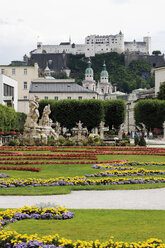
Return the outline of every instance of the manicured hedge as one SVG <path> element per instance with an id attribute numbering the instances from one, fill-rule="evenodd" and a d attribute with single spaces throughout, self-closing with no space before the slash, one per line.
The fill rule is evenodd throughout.
<path id="1" fill-rule="evenodd" d="M 144 123 L 148 130 L 152 130 L 155 128 L 162 128 L 163 123 L 165 120 L 165 101 L 156 99 L 154 100 L 142 100 L 137 103 L 134 108 L 135 114 L 135 120 L 137 125 L 140 123 Z"/>
<path id="2" fill-rule="evenodd" d="M 76 124 L 80 119 L 83 124 L 83 127 L 87 127 L 89 131 L 94 127 L 98 127 L 102 120 L 111 128 L 113 124 L 117 128 L 124 122 L 125 114 L 125 103 L 121 100 L 109 100 L 105 101 L 92 99 L 90 100 L 62 100 L 58 101 L 54 100 L 41 100 L 39 104 L 40 117 L 45 106 L 45 105 L 50 104 L 51 108 L 51 113 L 50 117 L 54 122 L 58 121 L 61 125 L 61 126 L 66 127 L 70 129 L 76 126 Z"/>

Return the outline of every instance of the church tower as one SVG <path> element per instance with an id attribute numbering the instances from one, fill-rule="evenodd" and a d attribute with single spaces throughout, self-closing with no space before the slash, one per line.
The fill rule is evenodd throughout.
<path id="1" fill-rule="evenodd" d="M 88 64 L 88 65 L 85 71 L 85 81 L 84 79 L 82 83 L 83 87 L 84 87 L 90 90 L 95 91 L 96 89 L 96 81 L 94 79 L 94 73 L 92 68 L 91 67 L 91 63 L 89 59 Z"/>
<path id="2" fill-rule="evenodd" d="M 108 83 L 108 79 L 109 77 L 108 73 L 106 69 L 106 65 L 104 61 L 103 68 L 102 72 L 101 70 L 100 79 L 100 83 Z"/>
<path id="3" fill-rule="evenodd" d="M 93 81 L 93 69 L 91 67 L 91 63 L 89 59 L 88 63 L 88 67 L 85 71 L 85 80 L 89 81 Z"/>
<path id="4" fill-rule="evenodd" d="M 107 70 L 106 69 L 106 65 L 104 61 L 102 72 L 101 70 L 100 79 L 100 80 L 97 85 L 97 91 L 100 95 L 101 97 L 101 95 L 104 96 L 103 100 L 104 98 L 105 100 L 105 95 L 111 94 L 112 92 L 112 86 L 110 82 L 109 81 L 109 75 Z"/>

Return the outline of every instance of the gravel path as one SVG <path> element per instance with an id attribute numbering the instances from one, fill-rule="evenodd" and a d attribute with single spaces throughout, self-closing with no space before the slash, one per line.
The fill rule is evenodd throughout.
<path id="1" fill-rule="evenodd" d="M 39 204 L 48 204 L 48 203 L 56 205 L 59 204 L 68 208 L 79 209 L 160 209 L 165 210 L 165 187 L 160 189 L 133 190 L 122 190 L 100 191 L 73 191 L 71 194 L 65 195 L 37 196 L 0 196 L 0 208 L 15 208 L 22 207 L 25 205 L 29 206 Z"/>

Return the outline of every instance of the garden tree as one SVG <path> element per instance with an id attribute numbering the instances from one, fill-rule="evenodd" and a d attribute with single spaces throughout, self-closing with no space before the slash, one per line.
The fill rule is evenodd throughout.
<path id="1" fill-rule="evenodd" d="M 14 108 L 13 107 L 9 107 L 0 104 L 0 129 L 1 127 L 2 131 L 7 132 L 11 130 L 16 130 L 16 129 L 20 130 L 20 126 L 22 131 L 23 127 L 25 121 L 26 115 L 23 113 L 19 113 L 15 112 Z"/>
<path id="2" fill-rule="evenodd" d="M 5 120 L 5 125 L 4 130 L 5 132 L 10 130 L 12 129 L 16 129 L 17 119 L 16 113 L 13 107 L 6 107 L 5 112 L 6 117 Z"/>
<path id="3" fill-rule="evenodd" d="M 54 124 L 57 120 L 61 125 L 62 126 L 68 128 L 69 130 L 77 125 L 76 124 L 76 123 L 79 119 L 79 107 L 78 105 L 79 101 L 77 100 L 62 100 L 58 101 L 54 100 L 41 100 L 39 103 L 39 107 L 40 117 L 42 116 L 42 112 L 44 108 L 46 105 L 50 104 L 51 112 L 50 116 L 49 117 L 53 120 Z"/>
<path id="4" fill-rule="evenodd" d="M 17 130 L 22 132 L 24 130 L 24 126 L 26 119 L 27 115 L 25 113 L 17 112 L 16 113 L 16 128 Z"/>
<path id="5" fill-rule="evenodd" d="M 151 53 L 154 55 L 160 55 L 161 53 L 161 51 L 159 50 L 155 50 Z"/>
<path id="6" fill-rule="evenodd" d="M 139 125 L 140 123 L 144 123 L 149 132 L 150 128 L 152 130 L 155 128 L 162 128 L 162 125 L 165 120 L 165 101 L 163 101 L 155 99 L 156 100 L 141 100 L 137 103 L 136 104 L 134 108 L 135 113 L 135 117 L 136 125 Z"/>
<path id="7" fill-rule="evenodd" d="M 165 100 L 165 82 L 161 83 L 158 94 L 157 93 L 157 98 L 161 100 Z"/>
<path id="8" fill-rule="evenodd" d="M 105 125 L 110 127 L 108 128 L 111 129 L 112 129 L 112 125 L 117 129 L 119 129 L 120 125 L 124 122 L 125 118 L 126 109 L 126 105 L 124 101 L 120 100 L 108 100 L 103 102 L 104 106 L 104 110 L 105 114 L 104 118 L 105 120 Z"/>
<path id="9" fill-rule="evenodd" d="M 5 109 L 6 111 L 6 106 L 5 106 L 1 104 L 0 105 L 0 127 L 2 130 L 3 131 L 4 131 L 6 120 L 6 112 Z"/>
<path id="10" fill-rule="evenodd" d="M 81 120 L 83 124 L 84 128 L 85 126 L 87 127 L 89 131 L 94 127 L 99 126 L 99 125 L 102 119 L 103 121 L 104 115 L 104 111 L 103 107 L 102 102 L 101 100 L 97 100 L 91 99 L 93 100 L 80 100 L 82 101 L 76 100 L 62 100 L 58 101 L 54 100 L 41 100 L 39 103 L 39 107 L 40 117 L 42 114 L 42 112 L 44 108 L 47 104 L 50 104 L 51 110 L 52 111 L 50 117 L 53 121 L 54 122 L 58 121 L 61 125 L 62 126 L 68 128 L 69 130 L 74 127 L 75 127 L 79 120 Z"/>
<path id="11" fill-rule="evenodd" d="M 58 101 L 54 100 L 42 100 L 39 102 L 39 106 L 40 118 L 42 115 L 42 111 L 46 105 L 50 104 L 51 109 L 51 113 L 50 117 L 54 123 L 57 121 L 62 125 L 60 126 L 70 129 L 76 126 L 76 125 L 80 119 L 83 124 L 83 127 L 87 127 L 90 132 L 93 127 L 99 127 L 101 120 L 105 120 L 106 125 L 108 125 L 111 129 L 113 124 L 116 129 L 124 122 L 125 114 L 125 108 L 126 110 L 125 103 L 121 100 L 109 100 L 105 101 L 99 100 L 92 99 L 88 100 L 62 100 Z"/>
<path id="12" fill-rule="evenodd" d="M 86 126 L 89 131 L 91 131 L 91 129 L 95 127 L 99 127 L 100 122 L 104 119 L 104 113 L 103 102 L 102 100 L 98 100 L 93 99 L 89 100 L 83 100 L 79 101 L 79 107 L 80 105 L 79 111 L 80 111 L 78 116 L 82 122 L 84 127 Z"/>

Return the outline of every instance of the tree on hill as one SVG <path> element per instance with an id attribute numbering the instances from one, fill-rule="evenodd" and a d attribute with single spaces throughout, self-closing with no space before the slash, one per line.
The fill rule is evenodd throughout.
<path id="1" fill-rule="evenodd" d="M 159 50 L 155 50 L 151 53 L 154 55 L 160 55 L 161 53 L 161 51 Z"/>
<path id="2" fill-rule="evenodd" d="M 151 63 L 145 62 L 147 61 L 139 60 L 136 60 L 132 61 L 129 65 L 129 70 L 133 73 L 139 76 L 146 76 L 150 75 L 152 67 Z"/>
<path id="3" fill-rule="evenodd" d="M 165 82 L 161 83 L 159 91 L 157 95 L 157 98 L 161 100 L 165 100 Z"/>

